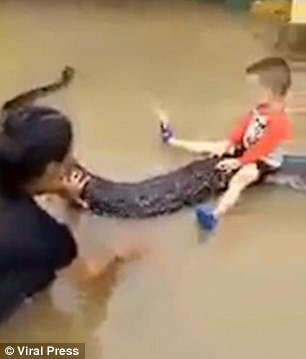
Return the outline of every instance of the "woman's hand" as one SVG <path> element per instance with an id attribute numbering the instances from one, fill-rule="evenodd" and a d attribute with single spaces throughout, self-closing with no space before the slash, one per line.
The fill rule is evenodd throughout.
<path id="1" fill-rule="evenodd" d="M 65 176 L 61 178 L 61 184 L 62 190 L 60 194 L 63 197 L 67 199 L 73 203 L 80 205 L 83 208 L 87 208 L 87 204 L 81 199 L 81 196 L 82 192 L 89 181 L 90 180 L 90 176 L 84 175 L 83 171 L 77 170 L 72 170 L 70 173 Z"/>

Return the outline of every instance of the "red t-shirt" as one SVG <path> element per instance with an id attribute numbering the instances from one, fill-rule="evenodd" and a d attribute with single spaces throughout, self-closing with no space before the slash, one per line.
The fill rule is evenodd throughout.
<path id="1" fill-rule="evenodd" d="M 229 140 L 233 146 L 242 146 L 246 150 L 239 159 L 243 165 L 257 161 L 257 160 L 266 158 L 273 155 L 281 143 L 291 137 L 291 123 L 285 111 L 285 107 L 275 110 L 268 104 L 261 104 L 245 116 L 229 136 Z"/>

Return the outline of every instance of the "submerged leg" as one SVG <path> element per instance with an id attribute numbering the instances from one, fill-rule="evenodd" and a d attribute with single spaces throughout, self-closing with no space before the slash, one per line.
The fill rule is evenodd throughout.
<path id="1" fill-rule="evenodd" d="M 213 209 L 206 205 L 198 207 L 197 212 L 197 217 L 203 229 L 210 231 L 214 229 L 216 226 L 220 217 L 222 216 L 231 208 L 236 204 L 243 190 L 259 178 L 259 171 L 256 164 L 249 164 L 240 169 L 233 177 L 229 184 L 229 186 L 227 190 L 220 199 L 215 209 Z"/>
<path id="2" fill-rule="evenodd" d="M 234 176 L 230 182 L 228 190 L 224 193 L 219 202 L 214 212 L 217 217 L 224 215 L 228 210 L 236 204 L 239 198 L 242 191 L 259 178 L 259 172 L 257 166 L 254 164 L 249 164 L 240 169 Z"/>

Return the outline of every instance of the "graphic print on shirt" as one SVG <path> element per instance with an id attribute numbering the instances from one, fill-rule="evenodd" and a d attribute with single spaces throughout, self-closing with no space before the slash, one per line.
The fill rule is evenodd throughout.
<path id="1" fill-rule="evenodd" d="M 265 116 L 262 116 L 256 109 L 252 111 L 252 119 L 249 125 L 243 138 L 243 144 L 245 148 L 248 148 L 255 144 L 263 135 L 265 130 L 267 126 L 267 120 Z"/>

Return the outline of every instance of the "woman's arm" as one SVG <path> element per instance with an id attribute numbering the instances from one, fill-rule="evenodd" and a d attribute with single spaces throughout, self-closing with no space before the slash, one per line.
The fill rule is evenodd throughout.
<path id="1" fill-rule="evenodd" d="M 96 256 L 84 257 L 80 256 L 74 260 L 70 266 L 65 270 L 67 276 L 71 278 L 75 282 L 79 285 L 87 285 L 95 282 L 101 279 L 111 272 L 117 271 L 123 264 L 139 259 L 143 253 L 144 249 L 134 245 L 127 247 L 123 248 L 112 251 L 104 249 L 100 254 L 99 252 Z"/>
<path id="2" fill-rule="evenodd" d="M 73 280 L 76 284 L 81 285 L 85 285 L 90 284 L 102 278 L 112 269 L 117 269 L 124 261 L 123 259 L 113 253 L 105 253 L 99 257 L 101 258 L 89 258 L 79 257 L 65 270 L 65 274 Z"/>
<path id="3" fill-rule="evenodd" d="M 72 205 L 70 201 L 64 198 L 60 198 L 61 205 L 62 209 L 61 214 L 62 219 L 61 217 L 62 222 L 64 222 L 71 232 L 76 239 L 78 237 L 78 233 L 81 217 L 82 212 L 81 209 L 73 205 Z"/>
<path id="4" fill-rule="evenodd" d="M 57 266 L 57 270 L 62 270 L 62 268 L 66 267 L 65 272 L 77 282 L 81 284 L 88 284 L 100 278 L 110 271 L 110 269 L 116 269 L 123 263 L 139 258 L 141 249 L 134 246 L 118 250 L 116 251 L 108 251 L 104 249 L 103 252 L 91 257 L 86 257 L 78 256 L 71 262 L 61 260 L 62 266 Z M 62 221 L 66 224 L 61 226 L 61 230 L 64 231 L 63 237 L 67 237 L 67 242 L 74 242 L 73 237 L 78 239 L 78 231 L 81 215 L 81 208 L 85 206 L 82 202 L 80 207 L 75 206 L 75 203 L 80 203 L 80 196 L 90 177 L 86 177 L 81 171 L 75 170 L 69 176 L 61 180 L 59 185 L 54 186 L 55 190 L 52 194 L 58 194 L 61 199 L 62 211 Z M 68 258 L 72 258 L 71 254 Z"/>

